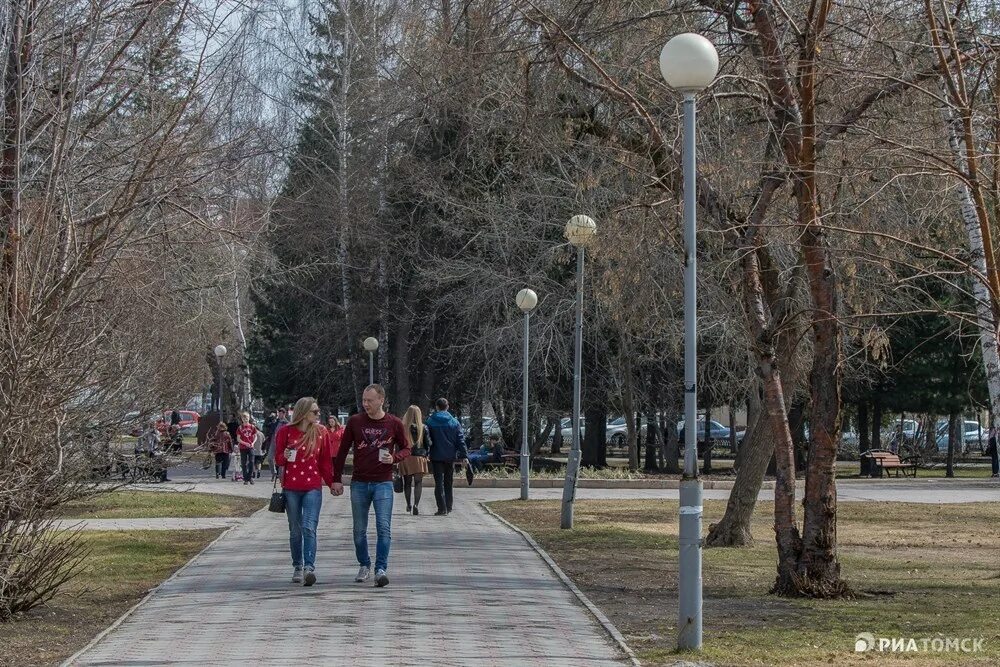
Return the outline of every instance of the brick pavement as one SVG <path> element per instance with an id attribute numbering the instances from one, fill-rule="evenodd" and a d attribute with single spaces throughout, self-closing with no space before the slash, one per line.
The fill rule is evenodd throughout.
<path id="1" fill-rule="evenodd" d="M 454 513 L 447 517 L 433 517 L 433 495 L 425 494 L 422 504 L 427 515 L 406 516 L 398 495 L 394 515 L 389 587 L 382 589 L 352 582 L 357 568 L 352 545 L 349 497 L 325 496 L 319 531 L 318 582 L 312 589 L 291 584 L 285 516 L 261 512 L 233 529 L 158 590 L 123 623 L 72 663 L 80 665 L 250 665 L 348 665 L 360 667 L 390 665 L 474 665 L 478 667 L 591 666 L 630 664 L 590 614 L 560 582 L 522 538 L 487 515 L 469 495 L 459 495 Z"/>

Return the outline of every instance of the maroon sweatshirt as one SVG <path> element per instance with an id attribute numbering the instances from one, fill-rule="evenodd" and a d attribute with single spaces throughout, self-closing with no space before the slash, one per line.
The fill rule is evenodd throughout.
<path id="1" fill-rule="evenodd" d="M 393 465 L 382 463 L 379 459 L 379 449 L 386 446 L 393 454 L 393 462 L 397 463 L 410 455 L 410 449 L 405 438 L 403 425 L 399 418 L 387 413 L 379 420 L 372 419 L 364 412 L 353 415 L 348 419 L 334 463 L 334 482 L 341 482 L 348 452 L 353 448 L 354 452 L 352 480 L 371 482 L 392 481 Z"/>

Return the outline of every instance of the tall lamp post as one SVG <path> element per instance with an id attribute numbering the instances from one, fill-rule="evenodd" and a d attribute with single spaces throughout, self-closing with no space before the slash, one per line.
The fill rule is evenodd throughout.
<path id="1" fill-rule="evenodd" d="M 719 62 L 716 49 L 705 37 L 693 33 L 684 33 L 671 38 L 662 49 L 659 60 L 660 71 L 667 84 L 683 95 L 683 201 L 685 260 L 684 285 L 684 346 L 685 434 L 684 472 L 680 485 L 679 530 L 679 605 L 678 648 L 700 650 L 702 646 L 702 484 L 697 472 L 697 362 L 696 337 L 697 333 L 696 244 L 696 174 L 695 95 L 710 85 L 718 72 Z"/>
<path id="2" fill-rule="evenodd" d="M 223 420 L 223 380 L 222 359 L 228 352 L 227 348 L 224 345 L 220 344 L 214 348 L 214 353 L 216 357 L 217 361 L 219 376 L 217 386 L 217 406 L 221 423 Z"/>
<path id="3" fill-rule="evenodd" d="M 581 458 L 581 435 L 580 422 L 581 400 L 582 334 L 583 328 L 583 290 L 585 247 L 596 231 L 596 225 L 593 219 L 585 215 L 576 215 L 570 219 L 565 228 L 565 235 L 569 242 L 577 248 L 576 311 L 573 386 L 572 446 L 569 454 L 562 501 L 561 529 L 571 529 L 573 525 L 573 506 Z"/>
<path id="4" fill-rule="evenodd" d="M 374 384 L 374 352 L 379 348 L 379 342 L 377 338 L 373 337 L 368 337 L 363 342 L 363 346 L 369 355 L 369 384 Z"/>
<path id="5" fill-rule="evenodd" d="M 528 287 L 518 292 L 515 299 L 517 307 L 524 313 L 523 338 L 523 375 L 522 436 L 520 466 L 521 480 L 521 500 L 528 500 L 529 494 L 530 454 L 528 432 L 529 406 L 529 325 L 531 311 L 536 307 L 538 299 L 536 293 Z"/>

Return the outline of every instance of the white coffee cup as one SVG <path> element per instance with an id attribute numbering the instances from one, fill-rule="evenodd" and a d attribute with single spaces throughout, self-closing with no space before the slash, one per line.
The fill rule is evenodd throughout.
<path id="1" fill-rule="evenodd" d="M 295 462 L 296 458 L 297 450 L 294 448 L 290 448 L 285 450 L 285 457 L 288 462 Z"/>
<path id="2" fill-rule="evenodd" d="M 385 459 L 390 455 L 389 448 L 383 447 L 379 449 L 380 462 L 385 463 Z"/>

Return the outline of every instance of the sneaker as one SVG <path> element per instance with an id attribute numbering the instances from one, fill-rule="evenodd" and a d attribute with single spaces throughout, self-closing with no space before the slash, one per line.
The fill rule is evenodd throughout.
<path id="1" fill-rule="evenodd" d="M 249 481 L 249 484 L 252 485 L 254 484 L 254 478 L 251 477 Z"/>
<path id="2" fill-rule="evenodd" d="M 243 481 L 244 485 L 248 485 L 249 483 L 249 481 L 247 480 L 245 480 Z"/>
<path id="3" fill-rule="evenodd" d="M 361 583 L 366 581 L 370 578 L 371 574 L 371 570 L 369 566 L 361 566 L 355 579 L 355 582 Z"/>
<path id="4" fill-rule="evenodd" d="M 434 516 L 444 516 L 448 513 L 444 510 L 437 510 L 439 511 L 435 512 Z"/>
<path id="5" fill-rule="evenodd" d="M 316 581 L 316 576 L 313 570 L 309 569 L 311 570 L 306 570 L 304 577 L 304 586 L 308 587 L 313 585 Z"/>
<path id="6" fill-rule="evenodd" d="M 406 509 L 407 514 L 411 514 L 413 507 L 408 505 Z"/>
<path id="7" fill-rule="evenodd" d="M 384 587 L 389 584 L 389 579 L 384 569 L 380 569 L 376 571 L 375 582 L 375 586 L 380 588 Z"/>
<path id="8" fill-rule="evenodd" d="M 412 515 L 416 516 L 419 515 L 419 511 L 417 507 L 415 505 L 412 510 Z"/>
<path id="9" fill-rule="evenodd" d="M 302 583 L 303 579 L 303 569 L 296 567 L 293 572 L 292 583 Z"/>

